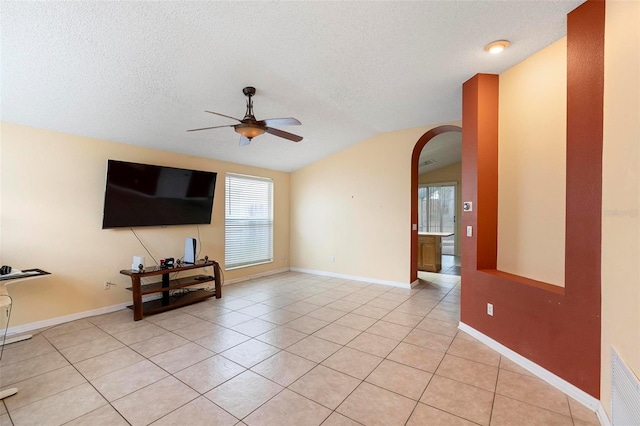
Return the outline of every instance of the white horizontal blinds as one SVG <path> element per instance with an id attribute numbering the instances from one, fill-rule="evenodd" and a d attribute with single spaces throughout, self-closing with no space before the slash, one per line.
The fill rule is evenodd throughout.
<path id="1" fill-rule="evenodd" d="M 272 179 L 244 175 L 228 174 L 226 176 L 225 234 L 225 268 L 230 269 L 273 261 L 273 183 Z"/>

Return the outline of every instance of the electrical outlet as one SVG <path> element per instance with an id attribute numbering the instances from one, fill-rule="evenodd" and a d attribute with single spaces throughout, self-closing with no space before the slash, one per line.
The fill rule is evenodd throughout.
<path id="1" fill-rule="evenodd" d="M 207 266 L 208 267 L 204 267 L 203 270 L 205 272 L 209 272 L 209 267 Z"/>
<path id="2" fill-rule="evenodd" d="M 493 304 L 489 303 L 487 303 L 487 314 L 491 316 L 493 316 Z"/>
<path id="3" fill-rule="evenodd" d="M 335 256 L 331 256 L 330 259 L 331 262 L 334 263 L 335 263 Z"/>

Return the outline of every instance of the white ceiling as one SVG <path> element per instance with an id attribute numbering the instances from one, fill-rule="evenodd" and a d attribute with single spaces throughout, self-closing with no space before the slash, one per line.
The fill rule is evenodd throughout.
<path id="1" fill-rule="evenodd" d="M 566 34 L 566 14 L 583 0 L 542 1 L 294 2 L 175 2 L 119 1 L 30 2 L 0 1 L 1 49 L 1 120 L 13 123 L 285 171 L 295 170 L 379 133 L 461 119 L 461 84 L 478 72 L 499 73 Z M 257 119 L 294 116 L 303 126 L 281 128 L 304 137 L 298 144 L 266 134 L 255 139 L 249 146 L 238 147 L 238 135 L 230 128 L 188 133 L 186 129 L 234 123 L 203 111 L 210 110 L 241 118 L 246 110 L 242 87 L 256 86 L 255 111 Z M 509 39 L 513 45 L 501 55 L 488 55 L 482 47 L 495 39 Z"/>

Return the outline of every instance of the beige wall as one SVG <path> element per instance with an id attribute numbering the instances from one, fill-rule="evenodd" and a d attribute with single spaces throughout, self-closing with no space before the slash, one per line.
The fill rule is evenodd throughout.
<path id="1" fill-rule="evenodd" d="M 640 376 L 640 145 L 640 2 L 609 1 L 606 8 L 605 47 L 604 136 L 603 163 L 602 273 L 602 357 L 601 402 L 611 417 L 611 379 L 610 352 L 612 345 L 636 375 Z"/>
<path id="2" fill-rule="evenodd" d="M 566 38 L 563 38 L 500 75 L 499 115 L 499 157 L 498 254 L 497 265 L 499 270 L 560 286 L 564 286 L 566 137 Z"/>
<path id="3" fill-rule="evenodd" d="M 424 184 L 445 183 L 453 182 L 457 183 L 456 192 L 456 255 L 460 254 L 460 242 L 462 227 L 462 205 L 461 196 L 462 164 L 459 162 L 430 172 L 419 175 L 419 183 Z"/>
<path id="4" fill-rule="evenodd" d="M 225 272 L 225 279 L 231 280 L 289 266 L 289 188 L 290 174 L 105 141 L 3 123 L 1 128 L 2 150 L 1 188 L 2 192 L 2 261 L 19 269 L 38 267 L 51 272 L 50 276 L 20 282 L 9 286 L 14 302 L 11 326 L 40 321 L 131 301 L 131 293 L 125 289 L 131 282 L 118 271 L 130 268 L 133 255 L 146 255 L 146 265 L 153 265 L 152 261 L 129 229 L 101 230 L 107 158 L 112 159 L 214 171 L 218 172 L 218 178 L 212 224 L 199 226 L 202 248 L 200 256 L 206 255 L 224 264 L 224 181 L 226 171 L 274 178 L 274 263 Z M 135 230 L 156 259 L 164 257 L 181 257 L 184 253 L 184 237 L 197 237 L 196 225 L 160 228 L 139 228 Z M 117 287 L 107 291 L 103 290 L 104 281 L 117 282 Z"/>
<path id="5" fill-rule="evenodd" d="M 410 219 L 411 185 L 411 158 L 413 149 L 418 139 L 432 126 L 410 129 L 377 135 L 331 156 L 292 173 L 291 184 L 291 266 L 299 268 L 407 284 L 410 280 L 411 223 Z"/>

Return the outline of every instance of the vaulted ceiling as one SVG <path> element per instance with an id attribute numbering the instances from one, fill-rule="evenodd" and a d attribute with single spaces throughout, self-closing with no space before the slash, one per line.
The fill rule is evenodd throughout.
<path id="1" fill-rule="evenodd" d="M 242 2 L 182 1 L 56 2 L 0 1 L 1 47 L 1 121 L 290 172 L 380 133 L 461 119 L 461 84 L 478 72 L 500 73 L 566 34 L 566 14 L 583 1 L 446 1 Z M 235 122 L 203 112 L 209 110 L 241 118 L 246 110 L 242 88 L 249 85 L 257 87 L 254 106 L 257 119 L 295 116 L 303 125 L 282 129 L 305 137 L 297 144 L 268 134 L 257 137 L 249 146 L 238 146 L 239 136 L 230 128 L 187 133 L 186 129 L 231 124 Z M 490 55 L 482 49 L 489 41 L 508 38 L 512 46 L 500 55 Z"/>

